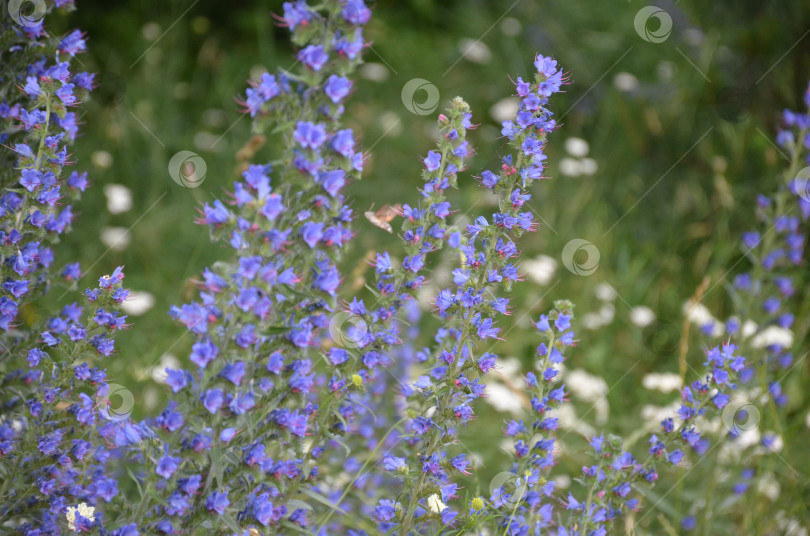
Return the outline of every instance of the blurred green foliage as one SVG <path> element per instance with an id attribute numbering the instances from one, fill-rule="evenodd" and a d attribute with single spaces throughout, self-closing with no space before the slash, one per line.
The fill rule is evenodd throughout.
<path id="1" fill-rule="evenodd" d="M 432 146 L 436 113 L 420 117 L 405 110 L 401 88 L 414 77 L 436 84 L 444 107 L 457 93 L 471 104 L 478 128 L 469 138 L 479 152 L 452 203 L 464 212 L 481 196 L 471 177 L 499 163 L 499 125 L 491 115 L 493 105 L 514 92 L 509 78 L 531 72 L 535 52 L 554 56 L 570 74 L 571 84 L 551 103 L 562 126 L 550 136 L 548 177 L 534 188 L 533 208 L 545 224 L 521 243 L 526 260 L 542 253 L 557 260 L 558 268 L 551 284 L 522 283 L 514 297 L 514 323 L 525 326 L 559 298 L 573 299 L 579 318 L 602 307 L 593 290 L 604 281 L 617 291 L 614 321 L 595 331 L 577 330 L 581 341 L 570 364 L 607 380 L 612 431 L 627 433 L 635 428 L 642 403 L 665 404 L 671 397 L 640 389 L 640 379 L 651 370 L 677 372 L 677 345 L 681 334 L 682 306 L 707 275 L 712 285 L 703 302 L 722 320 L 727 307 L 722 288 L 745 264 L 737 241 L 751 222 L 756 193 L 775 190 L 783 157 L 771 141 L 782 108 L 798 108 L 810 74 L 810 3 L 742 0 L 661 2 L 673 21 L 672 34 L 662 43 L 645 42 L 634 29 L 634 17 L 645 3 L 556 0 L 379 0 L 368 28 L 365 78 L 358 79 L 346 118 L 370 154 L 363 182 L 349 187 L 357 214 L 386 203 L 404 203 L 416 198 L 421 156 Z M 192 340 L 166 316 L 168 307 L 193 298 L 192 277 L 230 252 L 209 242 L 206 230 L 192 223 L 198 205 L 225 196 L 237 172 L 234 155 L 252 135 L 237 102 L 252 75 L 294 63 L 287 32 L 270 15 L 281 12 L 281 1 L 206 2 L 169 0 L 157 3 L 79 0 L 79 9 L 62 21 L 64 29 L 79 27 L 87 32 L 89 53 L 79 59 L 98 74 L 99 89 L 83 110 L 83 136 L 76 144 L 76 158 L 97 185 L 84 198 L 73 231 L 59 247 L 58 260 L 80 260 L 87 283 L 123 263 L 129 288 L 154 293 L 156 306 L 132 321 L 135 327 L 118 337 L 116 356 L 106 361 L 110 377 L 136 393 L 136 416 L 155 412 L 161 391 L 148 374 L 167 352 L 185 360 Z M 183 189 L 170 179 L 166 165 L 179 150 L 196 151 L 209 167 L 202 187 Z M 567 271 L 560 260 L 564 245 L 576 237 L 591 241 L 601 253 L 597 271 L 586 278 Z M 568 137 L 586 139 L 598 168 L 593 175 L 567 176 L 560 171 Z M 368 251 L 388 247 L 389 236 L 359 216 L 354 227 L 358 235 L 344 272 L 351 273 Z M 808 405 L 800 384 L 809 380 L 805 365 L 788 383 L 791 422 L 807 436 L 799 409 Z M 103 184 L 124 184 L 133 191 L 134 209 L 116 216 L 107 211 Z M 528 368 L 537 341 L 514 335 L 495 349 L 501 356 L 517 356 Z M 131 242 L 123 251 L 111 251 L 98 239 L 101 227 L 129 227 Z M 639 304 L 652 308 L 658 320 L 643 330 L 629 322 L 629 309 Z M 503 415 L 486 408 L 480 418 L 497 433 Z M 690 360 L 700 360 L 700 337 L 692 334 Z M 273 156 L 272 139 L 254 158 L 258 162 Z M 486 202 L 472 207 L 468 217 L 487 214 Z M 495 440 L 480 451 L 499 448 Z"/>

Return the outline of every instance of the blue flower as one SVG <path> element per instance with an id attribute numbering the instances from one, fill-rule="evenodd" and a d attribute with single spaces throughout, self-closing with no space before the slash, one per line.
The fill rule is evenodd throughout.
<path id="1" fill-rule="evenodd" d="M 206 499 L 205 504 L 206 508 L 210 511 L 214 511 L 220 515 L 223 515 L 230 503 L 227 490 L 219 492 L 215 491 L 210 494 Z"/>

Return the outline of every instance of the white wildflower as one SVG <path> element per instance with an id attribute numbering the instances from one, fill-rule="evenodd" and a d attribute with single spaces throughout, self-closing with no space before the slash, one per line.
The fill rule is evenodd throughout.
<path id="1" fill-rule="evenodd" d="M 583 175 L 593 175 L 597 172 L 598 168 L 597 161 L 592 158 L 583 158 L 579 160 L 580 166 L 580 170 Z"/>
<path id="2" fill-rule="evenodd" d="M 755 334 L 758 328 L 757 324 L 751 320 L 746 320 L 743 324 L 741 330 L 741 334 L 743 338 L 747 338 Z"/>
<path id="3" fill-rule="evenodd" d="M 608 385 L 604 379 L 590 374 L 584 370 L 580 369 L 575 369 L 570 371 L 566 375 L 566 387 L 577 397 L 587 402 L 593 402 L 604 396 L 608 390 Z"/>
<path id="4" fill-rule="evenodd" d="M 761 477 L 757 484 L 757 491 L 762 495 L 772 501 L 776 501 L 780 495 L 781 487 L 774 477 L 773 473 L 767 473 Z"/>
<path id="5" fill-rule="evenodd" d="M 107 199 L 107 205 L 108 211 L 112 214 L 120 214 L 131 210 L 132 206 L 132 194 L 129 188 L 120 184 L 108 184 L 104 186 L 104 193 Z"/>
<path id="6" fill-rule="evenodd" d="M 464 38 L 459 41 L 458 48 L 465 59 L 472 62 L 482 64 L 486 64 L 490 62 L 492 57 L 492 54 L 488 46 L 479 39 L 475 40 L 470 38 Z"/>
<path id="7" fill-rule="evenodd" d="M 66 516 L 70 530 L 76 530 L 75 524 L 77 512 L 81 516 L 93 522 L 95 521 L 94 514 L 95 508 L 82 502 L 76 507 L 68 506 L 66 512 Z"/>
<path id="8" fill-rule="evenodd" d="M 534 282 L 541 285 L 546 285 L 551 282 L 556 271 L 558 264 L 554 258 L 544 255 L 540 255 L 532 259 L 530 259 L 521 263 L 521 267 Z"/>
<path id="9" fill-rule="evenodd" d="M 778 345 L 787 348 L 791 347 L 793 343 L 793 335 L 792 331 L 775 325 L 771 325 L 764 329 L 752 338 L 750 344 L 755 348 L 762 348 L 773 345 Z"/>
<path id="10" fill-rule="evenodd" d="M 626 72 L 619 72 L 614 77 L 613 81 L 614 85 L 619 91 L 626 92 L 633 92 L 639 89 L 639 81 L 633 74 Z"/>
<path id="11" fill-rule="evenodd" d="M 647 389 L 652 390 L 658 390 L 665 393 L 681 389 L 682 385 L 682 379 L 678 374 L 670 373 L 650 373 L 645 376 L 642 381 L 642 385 Z"/>
<path id="12" fill-rule="evenodd" d="M 629 315 L 631 323 L 642 328 L 652 324 L 656 317 L 653 311 L 649 307 L 643 306 L 637 306 L 632 308 Z"/>
<path id="13" fill-rule="evenodd" d="M 513 119 L 519 110 L 519 100 L 515 97 L 507 97 L 497 101 L 490 109 L 489 112 L 491 116 L 496 122 L 501 123 L 507 120 Z"/>
<path id="14" fill-rule="evenodd" d="M 487 385 L 486 390 L 486 396 L 485 400 L 494 408 L 498 411 L 503 412 L 510 412 L 516 415 L 520 415 L 523 411 L 520 399 L 507 387 L 500 383 L 492 382 Z"/>
<path id="15" fill-rule="evenodd" d="M 167 377 L 166 368 L 174 369 L 175 370 L 180 368 L 180 362 L 176 357 L 170 354 L 164 354 L 161 359 L 159 364 L 152 368 L 151 375 L 153 380 L 159 383 L 164 383 Z"/>
<path id="16" fill-rule="evenodd" d="M 101 229 L 100 239 L 103 244 L 114 251 L 124 251 L 130 242 L 130 235 L 128 229 L 121 227 L 105 227 Z"/>
<path id="17" fill-rule="evenodd" d="M 581 158 L 587 156 L 589 150 L 589 146 L 586 140 L 576 137 L 570 137 L 565 140 L 564 145 L 566 151 L 570 156 Z"/>
<path id="18" fill-rule="evenodd" d="M 564 157 L 559 162 L 559 169 L 562 174 L 566 176 L 575 177 L 581 175 L 583 171 L 579 160 L 567 157 Z"/>
<path id="19" fill-rule="evenodd" d="M 597 298 L 602 301 L 613 301 L 617 298 L 617 293 L 615 289 L 608 283 L 603 281 L 598 284 L 595 289 L 594 293 Z"/>
<path id="20" fill-rule="evenodd" d="M 151 293 L 143 291 L 131 291 L 125 301 L 121 303 L 121 309 L 129 315 L 139 316 L 145 313 L 153 307 L 155 303 L 155 298 Z"/>
<path id="21" fill-rule="evenodd" d="M 447 506 L 441 501 L 440 497 L 436 494 L 431 494 L 427 499 L 427 505 L 431 512 L 438 514 L 442 512 Z"/>

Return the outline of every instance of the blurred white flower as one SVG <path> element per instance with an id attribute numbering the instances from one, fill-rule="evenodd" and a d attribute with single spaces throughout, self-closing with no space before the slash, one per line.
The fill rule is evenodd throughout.
<path id="1" fill-rule="evenodd" d="M 159 364 L 155 366 L 151 369 L 151 376 L 153 380 L 159 383 L 165 383 L 166 377 L 167 377 L 166 368 L 176 369 L 180 369 L 180 362 L 176 357 L 170 354 L 164 354 L 161 358 Z"/>
<path id="2" fill-rule="evenodd" d="M 532 259 L 530 259 L 521 263 L 521 268 L 523 268 L 531 279 L 538 284 L 543 285 L 548 285 L 552 280 L 557 268 L 558 264 L 554 258 L 544 255 L 540 255 Z"/>
<path id="3" fill-rule="evenodd" d="M 202 119 L 203 123 L 210 127 L 221 127 L 226 125 L 227 121 L 227 116 L 224 110 L 216 108 L 209 108 L 204 111 L 202 115 Z"/>
<path id="4" fill-rule="evenodd" d="M 483 457 L 479 452 L 473 452 L 469 454 L 470 467 L 475 468 L 480 468 L 484 466 L 484 461 Z"/>
<path id="5" fill-rule="evenodd" d="M 743 324 L 741 328 L 741 334 L 743 338 L 747 338 L 755 334 L 758 328 L 757 324 L 751 320 L 746 320 Z"/>
<path id="6" fill-rule="evenodd" d="M 583 420 L 577 417 L 575 410 L 571 404 L 564 404 L 555 410 L 554 416 L 558 418 L 560 427 L 574 431 L 584 436 L 588 437 L 592 436 L 596 433 L 595 429 Z"/>
<path id="7" fill-rule="evenodd" d="M 609 284 L 603 281 L 598 284 L 595 289 L 595 295 L 599 300 L 606 301 L 612 301 L 616 299 L 617 293 L 613 287 Z"/>
<path id="8" fill-rule="evenodd" d="M 519 35 L 521 31 L 522 27 L 520 21 L 512 17 L 507 17 L 502 20 L 500 27 L 503 34 L 512 37 Z"/>
<path id="9" fill-rule="evenodd" d="M 779 484 L 772 473 L 766 473 L 757 481 L 757 491 L 762 495 L 772 501 L 776 501 L 780 495 L 781 489 Z"/>
<path id="10" fill-rule="evenodd" d="M 153 307 L 155 303 L 154 297 L 151 293 L 143 291 L 130 291 L 128 298 L 123 302 L 121 304 L 121 309 L 129 315 L 135 316 L 139 316 L 145 313 Z"/>
<path id="11" fill-rule="evenodd" d="M 113 163 L 113 156 L 109 152 L 102 150 L 95 150 L 91 155 L 91 160 L 92 164 L 101 169 L 106 169 L 111 167 Z"/>
<path id="12" fill-rule="evenodd" d="M 603 326 L 608 325 L 613 321 L 615 314 L 615 308 L 613 304 L 609 302 L 607 302 L 602 305 L 598 311 L 585 314 L 582 318 L 581 323 L 586 329 L 593 330 L 597 329 Z"/>
<path id="13" fill-rule="evenodd" d="M 368 80 L 379 82 L 385 81 L 389 76 L 389 69 L 382 64 L 373 62 L 365 63 L 359 68 L 359 76 Z"/>
<path id="14" fill-rule="evenodd" d="M 489 113 L 496 122 L 501 123 L 508 120 L 513 119 L 518 111 L 519 105 L 519 99 L 515 97 L 508 97 L 500 100 L 490 107 Z"/>
<path id="15" fill-rule="evenodd" d="M 791 347 L 793 343 L 793 331 L 774 325 L 767 327 L 753 337 L 750 342 L 751 346 L 755 348 L 762 348 L 773 345 L 779 345 L 785 348 Z"/>
<path id="16" fill-rule="evenodd" d="M 636 91 L 639 87 L 639 81 L 633 74 L 625 72 L 619 72 L 614 77 L 613 81 L 614 85 L 619 91 L 626 92 L 631 92 Z"/>
<path id="17" fill-rule="evenodd" d="M 644 405 L 641 410 L 641 416 L 645 423 L 645 424 L 655 426 L 660 426 L 660 422 L 668 417 L 672 417 L 674 413 L 681 404 L 678 402 L 674 402 L 666 406 L 661 407 L 652 405 Z"/>
<path id="18" fill-rule="evenodd" d="M 700 326 L 707 324 L 711 322 L 716 322 L 716 320 L 707 307 L 701 303 L 695 303 L 694 305 L 689 301 L 684 303 L 682 308 L 684 316 L 685 314 L 689 321 Z"/>
<path id="19" fill-rule="evenodd" d="M 120 214 L 131 210 L 132 206 L 132 195 L 130 189 L 123 185 L 117 184 L 106 184 L 103 190 L 107 200 L 107 209 L 112 214 Z"/>
<path id="20" fill-rule="evenodd" d="M 217 143 L 221 140 L 221 135 L 217 135 L 207 131 L 197 131 L 193 138 L 193 143 L 196 148 L 201 151 L 212 151 L 217 152 L 222 150 L 226 145 Z"/>
<path id="21" fill-rule="evenodd" d="M 750 428 L 752 429 L 742 430 L 738 437 L 733 441 L 729 443 L 734 446 L 740 451 L 759 444 L 761 438 L 761 434 L 757 428 Z"/>
<path id="22" fill-rule="evenodd" d="M 103 244 L 114 251 L 123 251 L 130 244 L 130 235 L 128 229 L 121 227 L 105 227 L 101 229 L 100 239 Z"/>
<path id="23" fill-rule="evenodd" d="M 604 396 L 608 390 L 607 384 L 603 378 L 593 375 L 582 369 L 574 369 L 566 373 L 566 387 L 579 398 L 587 402 L 592 402 Z"/>
<path id="24" fill-rule="evenodd" d="M 681 389 L 682 385 L 681 377 L 677 374 L 671 373 L 652 373 L 645 375 L 641 383 L 646 389 L 653 390 L 658 390 L 665 393 Z"/>
<path id="25" fill-rule="evenodd" d="M 464 58 L 474 63 L 485 64 L 489 63 L 492 57 L 492 54 L 488 46 L 480 40 L 476 40 L 469 38 L 464 38 L 459 41 L 458 48 Z"/>
<path id="26" fill-rule="evenodd" d="M 160 399 L 158 390 L 153 388 L 147 388 L 143 394 L 143 402 L 146 409 L 151 410 L 158 408 L 159 399 Z"/>
<path id="27" fill-rule="evenodd" d="M 567 475 L 563 474 L 559 474 L 553 478 L 555 484 L 555 488 L 566 489 L 570 487 L 571 483 L 571 478 Z"/>
<path id="28" fill-rule="evenodd" d="M 585 329 L 590 330 L 595 330 L 605 325 L 605 324 L 601 316 L 598 312 L 596 313 L 590 312 L 592 313 L 587 313 L 580 318 L 580 323 Z"/>
<path id="29" fill-rule="evenodd" d="M 683 313 L 688 319 L 692 323 L 702 329 L 707 325 L 712 325 L 711 337 L 717 337 L 722 336 L 725 332 L 725 325 L 714 317 L 706 306 L 699 302 L 692 305 L 691 301 L 686 301 L 682 308 Z"/>
<path id="30" fill-rule="evenodd" d="M 685 41 L 690 45 L 697 47 L 701 45 L 705 40 L 705 34 L 699 29 L 695 27 L 686 28 L 683 32 L 683 37 Z"/>
<path id="31" fill-rule="evenodd" d="M 508 378 L 509 381 L 516 383 L 523 381 L 522 370 L 523 366 L 521 361 L 515 357 L 507 357 L 509 358 L 498 359 L 496 369 L 500 376 Z"/>
<path id="32" fill-rule="evenodd" d="M 524 412 L 520 399 L 506 386 L 498 382 L 489 382 L 486 387 L 486 395 L 485 400 L 496 410 L 502 412 L 510 412 L 516 415 L 520 415 Z"/>
<path id="33" fill-rule="evenodd" d="M 656 317 L 653 311 L 649 307 L 643 306 L 637 306 L 632 308 L 629 314 L 631 323 L 639 327 L 645 327 L 653 323 Z"/>
<path id="34" fill-rule="evenodd" d="M 144 38 L 150 41 L 154 41 L 159 37 L 161 33 L 161 29 L 160 25 L 155 22 L 151 21 L 144 24 L 141 29 L 142 34 Z"/>
<path id="35" fill-rule="evenodd" d="M 785 536 L 808 536 L 808 530 L 800 525 L 802 524 L 795 518 L 786 518 L 786 515 L 784 511 L 777 512 L 776 518 L 779 528 Z"/>
<path id="36" fill-rule="evenodd" d="M 610 407 L 606 397 L 602 397 L 597 400 L 593 403 L 593 407 L 595 414 L 595 423 L 600 426 L 606 424 L 608 419 Z"/>
<path id="37" fill-rule="evenodd" d="M 805 419 L 805 423 L 808 428 L 810 428 L 810 411 L 809 411 Z"/>
<path id="38" fill-rule="evenodd" d="M 664 81 L 668 81 L 672 79 L 674 75 L 675 71 L 674 67 L 672 62 L 664 60 L 659 62 L 656 68 L 657 73 L 660 79 Z"/>
<path id="39" fill-rule="evenodd" d="M 773 434 L 770 433 L 765 436 L 772 435 L 770 446 L 767 447 L 762 444 L 759 450 L 763 455 L 773 452 L 778 453 L 782 451 L 784 444 L 783 439 L 781 435 Z"/>
<path id="40" fill-rule="evenodd" d="M 585 175 L 594 175 L 598 169 L 598 165 L 596 161 L 592 158 L 583 158 L 579 160 L 580 169 L 581 173 Z"/>
<path id="41" fill-rule="evenodd" d="M 559 169 L 562 174 L 567 176 L 574 177 L 578 176 L 582 174 L 582 168 L 579 160 L 568 157 L 564 157 L 559 162 Z"/>
<path id="42" fill-rule="evenodd" d="M 570 137 L 565 140 L 564 145 L 566 152 L 573 157 L 581 158 L 587 156 L 589 150 L 589 146 L 586 140 L 576 137 Z"/>
<path id="43" fill-rule="evenodd" d="M 385 111 L 380 116 L 380 121 L 381 127 L 386 136 L 395 137 L 399 135 L 402 131 L 402 123 L 398 115 L 392 111 Z"/>

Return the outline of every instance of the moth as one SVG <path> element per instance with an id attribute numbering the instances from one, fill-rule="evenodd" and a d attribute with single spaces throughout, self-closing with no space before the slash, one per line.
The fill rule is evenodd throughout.
<path id="1" fill-rule="evenodd" d="M 396 216 L 400 214 L 401 206 L 400 204 L 390 205 L 386 204 L 376 211 L 369 210 L 364 213 L 365 217 L 374 225 L 390 233 L 393 233 L 393 229 L 389 222 Z"/>

